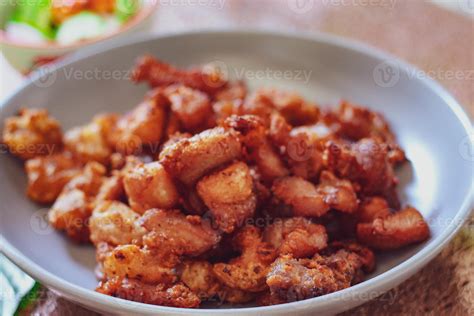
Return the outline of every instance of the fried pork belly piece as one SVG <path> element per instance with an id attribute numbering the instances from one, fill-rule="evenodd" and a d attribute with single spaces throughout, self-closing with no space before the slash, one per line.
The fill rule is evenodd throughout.
<path id="1" fill-rule="evenodd" d="M 281 302 L 289 302 L 301 300 L 319 296 L 341 290 L 350 286 L 355 283 L 359 282 L 361 273 L 360 269 L 362 265 L 360 258 L 357 254 L 343 250 L 339 250 L 335 254 L 325 257 L 317 255 L 312 259 L 295 259 L 290 256 L 283 256 L 278 258 L 272 265 L 266 281 L 270 289 L 271 296 L 275 297 L 272 301 Z"/>
<path id="2" fill-rule="evenodd" d="M 148 232 L 143 239 L 145 245 L 160 252 L 166 260 L 172 260 L 176 257 L 184 255 L 191 256 L 198 256 L 215 247 L 220 240 L 220 236 L 218 232 L 212 228 L 211 222 L 198 216 L 186 216 L 178 210 L 161 210 L 153 209 L 147 211 L 140 220 L 141 224 L 146 228 Z"/>
<path id="3" fill-rule="evenodd" d="M 337 252 L 338 250 L 343 249 L 358 255 L 361 262 L 361 267 L 365 273 L 370 273 L 374 271 L 376 263 L 375 260 L 375 255 L 372 250 L 354 241 L 348 240 L 342 241 L 333 241 L 327 250 L 331 251 L 333 253 Z"/>
<path id="4" fill-rule="evenodd" d="M 89 4 L 90 0 L 71 0 L 67 1 L 59 0 L 51 0 L 51 18 L 54 24 L 58 25 L 65 21 L 68 18 L 82 11 L 87 9 Z"/>
<path id="5" fill-rule="evenodd" d="M 124 299 L 148 304 L 175 307 L 188 308 L 195 308 L 199 306 L 200 302 L 199 298 L 188 288 L 182 284 L 179 283 L 169 286 L 162 284 L 148 284 L 140 280 L 125 278 L 116 278 L 103 282 L 102 282 L 96 290 L 100 293 Z"/>
<path id="6" fill-rule="evenodd" d="M 253 190 L 253 180 L 248 166 L 243 162 L 237 162 L 225 168 L 201 179 L 197 184 L 197 191 L 204 202 L 210 210 L 219 228 L 227 233 L 231 233 L 238 227 L 242 226 L 245 220 L 254 214 L 256 207 L 256 196 Z"/>
<path id="7" fill-rule="evenodd" d="M 399 163 L 405 161 L 406 159 L 404 151 L 398 146 L 395 136 L 390 129 L 389 125 L 381 114 L 371 111 L 366 108 L 353 105 L 346 101 L 343 101 L 336 112 L 339 123 L 339 128 L 338 133 L 342 136 L 356 141 L 361 139 L 370 137 L 379 138 L 390 147 L 388 154 L 390 162 L 395 163 Z"/>
<path id="8" fill-rule="evenodd" d="M 211 129 L 207 130 L 190 138 L 181 140 L 170 147 L 166 149 L 166 154 L 160 157 L 160 161 L 168 173 L 187 185 L 192 185 L 200 178 L 210 171 L 241 156 L 242 146 L 237 133 L 232 130 L 227 130 L 221 127 Z"/>
<path id="9" fill-rule="evenodd" d="M 263 235 L 263 240 L 273 246 L 279 254 L 287 255 L 286 254 L 292 255 L 295 258 L 311 257 L 312 256 L 326 247 L 328 238 L 324 226 L 312 223 L 311 220 L 300 217 L 292 217 L 294 218 L 278 219 L 273 223 L 265 228 Z"/>
<path id="10" fill-rule="evenodd" d="M 115 248 L 106 254 L 103 263 L 103 272 L 105 277 L 109 279 L 117 278 L 130 278 L 137 279 L 149 283 L 154 283 L 171 284 L 177 281 L 177 275 L 173 266 L 169 266 L 161 260 L 161 257 L 157 254 L 156 250 L 144 248 L 141 248 L 136 245 L 120 245 Z"/>
<path id="11" fill-rule="evenodd" d="M 319 108 L 314 104 L 308 103 L 299 95 L 293 92 L 283 91 L 270 88 L 260 88 L 246 100 L 243 106 L 243 110 L 244 114 L 251 114 L 266 118 L 270 115 L 272 111 L 276 110 L 280 112 L 290 124 L 295 126 L 309 124 L 316 122 L 319 116 Z"/>
<path id="12" fill-rule="evenodd" d="M 89 2 L 89 9 L 100 14 L 102 14 L 113 13 L 115 9 L 116 4 L 116 0 L 88 0 Z"/>
<path id="13" fill-rule="evenodd" d="M 385 250 L 397 249 L 408 245 L 424 241 L 429 238 L 430 234 L 429 227 L 418 210 L 412 207 L 408 207 L 391 215 L 381 218 L 377 218 L 369 223 L 359 223 L 357 226 L 357 237 L 360 242 L 374 249 Z"/>
<path id="14" fill-rule="evenodd" d="M 81 165 L 75 161 L 70 153 L 66 152 L 61 152 L 61 153 L 45 156 L 40 156 L 27 160 L 25 164 L 25 170 L 28 178 L 27 191 L 27 196 L 35 202 L 46 204 L 54 202 L 61 192 L 64 186 L 75 176 L 81 171 Z"/>
<path id="15" fill-rule="evenodd" d="M 169 101 L 163 93 L 154 93 L 152 97 L 147 98 L 130 112 L 121 117 L 117 122 L 112 141 L 117 151 L 122 153 L 129 154 L 140 153 L 143 148 L 150 148 L 157 151 L 157 149 L 163 137 L 164 129 L 165 131 L 167 109 L 169 106 Z"/>
<path id="16" fill-rule="evenodd" d="M 125 200 L 125 191 L 123 181 L 123 177 L 121 173 L 115 170 L 110 177 L 106 178 L 103 182 L 99 190 L 94 203 L 98 203 L 104 201 L 121 201 Z"/>
<path id="17" fill-rule="evenodd" d="M 104 201 L 97 204 L 93 210 L 92 215 L 89 220 L 90 240 L 96 245 L 103 242 L 113 245 L 119 245 L 137 243 L 141 243 L 142 236 L 147 232 L 138 222 L 140 215 L 123 203 L 116 201 Z"/>
<path id="18" fill-rule="evenodd" d="M 112 152 L 112 148 L 109 142 L 109 139 L 116 122 L 117 116 L 113 114 L 106 114 L 104 115 L 98 115 L 94 117 L 91 123 L 81 127 L 76 127 L 66 132 L 64 138 L 66 148 L 78 159 L 83 163 L 95 161 L 108 166 Z"/>
<path id="19" fill-rule="evenodd" d="M 188 87 L 180 85 L 173 85 L 164 89 L 164 93 L 168 98 L 171 104 L 171 111 L 175 114 L 183 128 L 188 131 L 199 131 L 204 129 L 207 127 L 209 119 L 212 115 L 212 107 L 208 95 L 198 90 L 192 89 Z"/>
<path id="20" fill-rule="evenodd" d="M 24 160 L 30 159 L 38 156 L 51 154 L 59 151 L 62 147 L 62 133 L 60 125 L 58 121 L 50 116 L 46 110 L 38 109 L 21 109 L 18 116 L 10 117 L 6 119 L 3 131 L 3 142 L 7 145 L 10 152 L 14 155 Z"/>
<path id="21" fill-rule="evenodd" d="M 324 145 L 326 139 L 322 132 L 317 131 L 320 128 L 314 126 L 301 126 L 292 129 L 287 137 L 286 150 L 286 155 L 288 164 L 293 175 L 301 177 L 308 180 L 317 180 L 324 167 L 324 156 L 323 158 Z"/>
<path id="22" fill-rule="evenodd" d="M 236 81 L 234 82 L 229 82 L 228 85 L 218 92 L 214 97 L 216 101 L 233 101 L 238 100 L 242 101 L 246 98 L 247 94 L 247 87 L 244 81 Z"/>
<path id="23" fill-rule="evenodd" d="M 270 182 L 277 178 L 285 176 L 289 174 L 289 172 L 277 151 L 272 145 L 266 134 L 266 131 L 264 123 L 261 118 L 254 115 L 235 116 L 235 115 L 225 120 L 224 125 L 237 131 L 243 135 L 243 142 L 249 161 L 255 163 L 264 181 Z"/>
<path id="24" fill-rule="evenodd" d="M 330 172 L 328 171 L 322 171 L 320 178 L 320 182 L 318 186 L 317 185 L 318 190 L 324 194 L 324 201 L 332 208 L 343 212 L 350 213 L 355 212 L 358 208 L 358 200 L 353 186 L 351 182 L 347 180 L 339 179 Z"/>
<path id="25" fill-rule="evenodd" d="M 146 164 L 142 163 L 124 173 L 124 185 L 126 193 L 128 197 L 129 203 L 133 210 L 141 214 L 150 209 L 155 208 L 171 209 L 177 205 L 179 201 L 179 196 L 176 188 L 170 176 L 159 162 L 154 162 Z"/>
<path id="26" fill-rule="evenodd" d="M 190 288 L 192 292 L 196 294 L 201 300 L 209 300 L 217 297 L 222 302 L 227 302 L 236 304 L 240 303 L 240 304 L 248 302 L 255 298 L 252 293 L 230 288 L 219 282 L 214 273 L 212 264 L 206 261 L 187 261 L 183 263 L 180 281 Z"/>
<path id="27" fill-rule="evenodd" d="M 338 142 L 328 141 L 325 153 L 325 158 L 328 168 L 338 176 L 355 182 L 360 184 L 363 194 L 371 196 L 376 195 L 380 195 L 388 199 L 390 203 L 393 207 L 398 208 L 399 202 L 396 196 L 395 187 L 398 182 L 388 158 L 387 146 L 376 139 L 369 138 L 365 138 L 352 145 L 345 144 Z"/>
<path id="28" fill-rule="evenodd" d="M 61 193 L 48 213 L 49 221 L 53 227 L 59 230 L 65 230 L 68 236 L 75 241 L 80 242 L 84 242 L 89 241 L 89 230 L 87 222 L 91 214 L 95 197 L 103 181 L 106 170 L 104 166 L 96 162 L 91 162 L 84 167 L 83 171 L 71 179 L 64 187 Z"/>
<path id="29" fill-rule="evenodd" d="M 275 249 L 269 244 L 263 241 L 260 230 L 254 226 L 245 226 L 236 234 L 233 240 L 234 247 L 241 252 L 240 256 L 229 261 L 229 263 L 216 263 L 213 267 L 214 272 L 219 281 L 231 288 L 251 292 L 260 292 L 266 289 L 265 279 L 270 265 L 274 260 L 276 255 Z"/>
<path id="30" fill-rule="evenodd" d="M 384 198 L 378 197 L 370 197 L 364 199 L 360 205 L 358 210 L 355 214 L 358 222 L 363 223 L 369 223 L 373 222 L 377 218 L 385 218 L 391 214 L 390 209 L 388 203 Z"/>
<path id="31" fill-rule="evenodd" d="M 195 89 L 199 90 L 211 95 L 216 93 L 222 89 L 228 83 L 219 72 L 217 68 L 207 67 L 202 69 L 184 70 L 180 70 L 149 55 L 145 55 L 138 59 L 132 73 L 132 80 L 135 82 L 141 82 L 146 81 L 152 87 L 168 86 L 175 84 L 180 84 Z"/>
<path id="32" fill-rule="evenodd" d="M 323 215 L 329 211 L 330 207 L 325 201 L 325 196 L 314 184 L 299 177 L 283 177 L 285 178 L 280 178 L 274 181 L 272 188 L 273 197 L 277 205 L 282 205 L 290 210 L 284 210 L 285 213 L 289 213 L 294 216 L 319 217 Z"/>

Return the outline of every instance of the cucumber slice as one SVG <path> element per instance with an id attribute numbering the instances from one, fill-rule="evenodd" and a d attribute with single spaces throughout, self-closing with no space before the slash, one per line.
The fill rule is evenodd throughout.
<path id="1" fill-rule="evenodd" d="M 54 34 L 51 24 L 51 9 L 50 11 L 51 4 L 51 0 L 37 0 L 35 1 L 18 1 L 9 22 L 25 23 L 37 29 L 47 37 L 52 38 Z"/>
<path id="2" fill-rule="evenodd" d="M 86 39 L 94 38 L 102 35 L 106 32 L 107 28 L 107 24 L 104 18 L 97 14 L 90 12 L 84 11 L 69 18 L 62 23 L 58 29 L 56 36 L 56 41 L 60 44 L 64 45 L 71 44 L 78 41 Z"/>
<path id="3" fill-rule="evenodd" d="M 130 18 L 137 13 L 141 6 L 141 1 L 139 0 L 116 0 L 116 7 L 115 5 L 116 10 L 115 14 L 122 23 L 127 21 Z"/>
<path id="4" fill-rule="evenodd" d="M 19 41 L 30 44 L 43 44 L 48 42 L 49 38 L 47 37 L 41 32 L 36 28 L 28 24 L 19 22 L 8 22 L 5 29 L 6 35 L 9 38 L 15 41 Z"/>

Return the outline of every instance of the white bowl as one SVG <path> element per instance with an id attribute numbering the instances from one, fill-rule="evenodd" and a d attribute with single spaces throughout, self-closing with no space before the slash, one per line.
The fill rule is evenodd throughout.
<path id="1" fill-rule="evenodd" d="M 307 97 L 325 104 L 336 104 L 341 97 L 383 112 L 392 125 L 411 162 L 398 171 L 402 201 L 418 207 L 431 226 L 432 236 L 425 243 L 394 252 L 378 255 L 378 269 L 362 283 L 338 292 L 298 302 L 267 307 L 204 309 L 193 310 L 147 305 L 106 296 L 93 291 L 97 283 L 93 273 L 95 263 L 93 247 L 74 245 L 59 233 L 44 225 L 45 210 L 29 201 L 24 194 L 26 180 L 20 162 L 6 154 L 0 156 L 0 169 L 2 176 L 0 195 L 2 245 L 4 253 L 24 270 L 45 285 L 59 292 L 71 300 L 98 311 L 119 314 L 180 315 L 319 315 L 339 312 L 360 304 L 389 290 L 415 273 L 431 260 L 454 235 L 468 215 L 472 201 L 473 152 L 469 152 L 473 135 L 472 126 L 458 103 L 438 84 L 418 74 L 418 70 L 390 56 L 358 43 L 323 35 L 312 36 L 288 35 L 260 32 L 196 32 L 141 40 L 107 50 L 89 50 L 64 61 L 50 72 L 35 76 L 4 103 L 0 117 L 1 121 L 22 107 L 45 107 L 68 128 L 88 122 L 95 113 L 105 111 L 125 111 L 133 107 L 142 99 L 147 87 L 134 85 L 125 78 L 136 57 L 148 52 L 181 67 L 211 62 L 217 63 L 232 77 L 245 76 L 252 87 L 267 85 L 299 90 Z M 110 77 L 114 71 L 117 75 L 114 80 Z"/>

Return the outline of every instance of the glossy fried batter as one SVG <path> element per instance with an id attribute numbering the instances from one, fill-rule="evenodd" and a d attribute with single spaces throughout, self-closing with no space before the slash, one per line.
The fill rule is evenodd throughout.
<path id="1" fill-rule="evenodd" d="M 132 74 L 132 81 L 139 82 L 147 81 L 151 87 L 167 86 L 175 84 L 181 84 L 190 88 L 200 90 L 209 94 L 214 94 L 223 88 L 227 83 L 227 82 L 216 69 L 210 69 L 210 71 L 206 71 L 205 69 L 183 70 L 178 69 L 168 64 L 162 62 L 149 55 L 145 55 L 138 59 Z"/>
<path id="2" fill-rule="evenodd" d="M 155 305 L 186 308 L 195 308 L 199 306 L 200 302 L 199 298 L 191 291 L 187 287 L 180 283 L 172 285 L 168 287 L 160 283 L 158 284 L 148 284 L 139 280 L 124 278 L 125 279 L 116 278 L 103 282 L 102 282 L 96 290 L 101 293 L 128 300 Z"/>
<path id="3" fill-rule="evenodd" d="M 49 223 L 58 230 L 65 230 L 68 236 L 72 239 L 78 242 L 85 242 L 89 240 L 89 235 L 88 220 L 92 211 L 94 199 L 103 181 L 106 170 L 101 164 L 95 162 L 91 162 L 84 167 L 83 171 L 71 179 L 64 187 L 61 193 L 53 205 L 48 213 Z"/>
<path id="4" fill-rule="evenodd" d="M 25 170 L 28 178 L 27 191 L 27 196 L 34 201 L 43 204 L 53 203 L 59 195 L 66 184 L 81 171 L 81 165 L 73 160 L 72 155 L 67 152 L 61 152 L 61 153 L 45 156 L 40 156 L 27 160 L 25 164 Z"/>
<path id="5" fill-rule="evenodd" d="M 188 139 L 183 139 L 179 141 L 166 150 L 166 154 L 159 159 L 161 163 L 169 174 L 178 179 L 186 185 L 191 185 L 208 172 L 222 165 L 240 157 L 242 146 L 236 131 L 228 130 L 221 127 L 217 127 L 200 133 Z"/>
<path id="6" fill-rule="evenodd" d="M 165 257 L 172 260 L 177 256 L 187 255 L 188 256 L 197 256 L 213 248 L 220 241 L 220 236 L 209 221 L 198 216 L 186 216 L 178 210 L 161 210 L 153 209 L 146 212 L 139 221 L 148 232 L 143 238 L 144 244 L 150 248 L 156 249 Z"/>
<path id="7" fill-rule="evenodd" d="M 92 122 L 82 127 L 76 127 L 66 132 L 64 136 L 64 142 L 67 149 L 78 159 L 83 163 L 94 161 L 98 162 L 104 165 L 108 165 L 113 151 L 108 140 L 111 135 L 112 129 L 117 118 L 116 115 L 110 114 L 105 115 L 99 115 L 94 117 Z"/>
<path id="8" fill-rule="evenodd" d="M 320 217 L 329 211 L 330 207 L 325 200 L 325 196 L 314 184 L 299 177 L 286 177 L 275 180 L 272 187 L 272 191 L 275 202 L 275 204 L 285 207 L 284 212 L 292 214 L 294 216 Z"/>
<path id="9" fill-rule="evenodd" d="M 17 116 L 6 118 L 2 136 L 3 141 L 8 147 L 9 151 L 14 155 L 24 160 L 30 159 L 37 156 L 51 154 L 60 151 L 62 147 L 62 132 L 58 121 L 50 116 L 46 110 L 38 109 L 22 109 Z"/>
<path id="10" fill-rule="evenodd" d="M 249 218 L 254 214 L 256 206 L 256 196 L 253 190 L 253 180 L 248 166 L 242 162 L 237 162 L 221 170 L 203 178 L 197 184 L 197 191 L 204 202 L 209 208 L 219 228 L 227 233 L 230 233 L 243 224 L 245 219 Z"/>
<path id="11" fill-rule="evenodd" d="M 295 258 L 300 258 L 311 257 L 316 253 L 326 248 L 328 239 L 325 227 L 321 225 L 315 224 L 308 219 L 301 217 L 294 217 L 275 221 L 274 223 L 266 227 L 263 236 L 263 240 L 269 243 L 277 250 L 279 255 L 291 255 Z"/>
<path id="12" fill-rule="evenodd" d="M 374 249 L 386 250 L 395 249 L 411 244 L 424 241 L 429 238 L 430 234 L 429 228 L 419 211 L 412 207 L 408 207 L 386 217 L 374 219 L 371 223 L 359 223 L 357 226 L 357 237 L 360 242 Z"/>
<path id="13" fill-rule="evenodd" d="M 96 245 L 102 242 L 113 245 L 120 245 L 136 243 L 137 244 L 141 244 L 142 236 L 147 232 L 144 228 L 140 226 L 138 220 L 141 216 L 123 203 L 116 201 L 103 201 L 98 203 L 92 212 L 92 215 L 89 220 L 90 234 L 90 240 Z"/>
<path id="14" fill-rule="evenodd" d="M 265 279 L 270 265 L 276 257 L 275 249 L 269 244 L 263 241 L 260 230 L 254 226 L 245 226 L 236 234 L 233 240 L 234 247 L 242 252 L 240 256 L 229 261 L 229 263 L 218 263 L 214 264 L 213 270 L 217 278 L 228 287 L 250 292 L 260 292 L 266 289 Z"/>
<path id="15" fill-rule="evenodd" d="M 116 277 L 121 278 L 131 278 L 140 280 L 149 283 L 171 284 L 177 281 L 177 276 L 175 268 L 163 263 L 159 254 L 154 249 L 140 248 L 140 246 L 130 244 L 130 245 L 119 245 L 106 255 L 103 264 L 103 268 L 104 276 L 108 279 L 112 279 Z"/>
<path id="16" fill-rule="evenodd" d="M 179 201 L 179 196 L 174 183 L 170 176 L 159 162 L 154 162 L 146 164 L 142 163 L 124 173 L 124 185 L 128 198 L 129 203 L 133 210 L 142 214 L 147 210 L 154 208 L 172 209 L 172 208 L 176 207 Z"/>

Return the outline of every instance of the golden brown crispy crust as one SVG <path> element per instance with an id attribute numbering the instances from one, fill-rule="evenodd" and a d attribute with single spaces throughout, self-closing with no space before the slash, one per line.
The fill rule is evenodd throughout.
<path id="1" fill-rule="evenodd" d="M 254 226 L 245 226 L 236 234 L 233 240 L 234 247 L 242 252 L 240 256 L 229 261 L 229 263 L 218 263 L 214 264 L 213 270 L 216 276 L 222 283 L 231 288 L 251 292 L 260 292 L 266 289 L 265 279 L 269 266 L 275 258 L 276 254 L 275 249 L 269 244 L 262 241 L 260 230 Z"/>
<path id="2" fill-rule="evenodd" d="M 283 177 L 285 178 L 280 178 L 274 181 L 272 188 L 273 196 L 277 205 L 282 205 L 289 208 L 291 215 L 296 216 L 319 217 L 328 212 L 330 208 L 325 201 L 325 195 L 317 189 L 317 188 L 314 184 L 299 177 Z"/>
<path id="3" fill-rule="evenodd" d="M 419 211 L 412 207 L 408 207 L 385 217 L 375 219 L 369 223 L 359 223 L 357 226 L 357 237 L 360 242 L 374 249 L 387 250 L 400 248 L 407 245 L 424 241 L 429 238 L 430 234 L 429 228 Z"/>
<path id="4" fill-rule="evenodd" d="M 333 209 L 348 213 L 352 213 L 356 211 L 358 207 L 359 202 L 356 193 L 352 184 L 350 181 L 346 180 L 339 179 L 333 175 L 330 171 L 322 171 L 320 178 L 320 183 L 317 187 L 318 191 L 324 195 L 324 200 L 327 205 Z"/>
<path id="5" fill-rule="evenodd" d="M 227 287 L 217 279 L 214 273 L 212 264 L 206 261 L 185 261 L 181 269 L 180 281 L 190 288 L 201 300 L 217 300 L 221 303 L 226 302 L 237 304 L 247 303 L 255 298 L 255 294 Z"/>
<path id="6" fill-rule="evenodd" d="M 212 109 L 210 99 L 206 94 L 200 91 L 192 89 L 182 85 L 173 85 L 164 89 L 164 93 L 171 103 L 171 110 L 175 115 L 179 122 L 180 126 L 186 131 L 194 132 L 201 131 L 209 127 L 208 125 L 209 119 L 212 115 Z"/>
<path id="7" fill-rule="evenodd" d="M 373 222 L 377 218 L 384 218 L 390 215 L 391 213 L 388 203 L 384 198 L 378 197 L 370 197 L 364 199 L 360 205 L 358 210 L 355 214 L 358 222 L 363 223 L 368 223 Z"/>
<path id="8" fill-rule="evenodd" d="M 54 202 L 61 192 L 64 186 L 75 176 L 81 171 L 81 165 L 75 161 L 70 153 L 66 152 L 61 152 L 61 153 L 45 156 L 40 156 L 27 160 L 25 164 L 25 170 L 28 178 L 27 191 L 27 196 L 36 202 L 46 204 Z"/>
<path id="9" fill-rule="evenodd" d="M 112 279 L 116 277 L 121 278 L 131 278 L 140 280 L 149 283 L 172 284 L 177 281 L 177 275 L 174 266 L 170 266 L 164 263 L 160 255 L 156 250 L 152 249 L 143 248 L 139 246 L 130 244 L 129 245 L 125 244 L 116 247 L 104 255 L 103 266 L 103 272 L 106 279 Z"/>
<path id="10" fill-rule="evenodd" d="M 209 209 L 219 228 L 227 233 L 231 233 L 238 227 L 242 226 L 245 220 L 254 214 L 256 206 L 256 196 L 254 192 L 253 180 L 248 167 L 244 162 L 237 162 L 225 168 L 201 179 L 197 184 L 197 190 L 200 196 Z"/>
<path id="11" fill-rule="evenodd" d="M 290 256 L 283 256 L 278 258 L 272 265 L 266 281 L 270 289 L 271 294 L 274 298 L 264 300 L 268 304 L 272 304 L 284 302 L 290 302 L 314 297 L 334 292 L 346 288 L 359 281 L 361 264 L 361 260 L 357 254 L 344 250 L 340 250 L 330 256 L 324 257 L 317 255 L 312 259 L 295 259 Z"/>
<path id="12" fill-rule="evenodd" d="M 216 246 L 220 239 L 220 234 L 214 229 L 209 221 L 198 216 L 183 215 L 179 210 L 161 210 L 153 209 L 146 212 L 139 221 L 148 232 L 143 238 L 144 244 L 150 248 L 155 249 L 167 260 L 174 261 L 176 257 L 184 255 L 191 256 L 197 256 L 204 253 Z"/>
<path id="13" fill-rule="evenodd" d="M 141 154 L 143 150 L 148 149 L 152 151 L 157 151 L 162 140 L 165 129 L 167 109 L 169 106 L 169 101 L 163 93 L 156 93 L 151 97 L 147 98 L 130 112 L 123 116 L 118 120 L 112 137 L 110 142 L 114 145 L 116 151 L 126 154 Z"/>
<path id="14" fill-rule="evenodd" d="M 141 245 L 141 240 L 146 231 L 143 227 L 140 226 L 138 221 L 140 215 L 121 202 L 108 200 L 99 202 L 93 210 L 92 215 L 89 220 L 90 236 L 90 240 L 96 245 L 103 242 L 112 245 L 119 245 L 136 243 Z"/>
<path id="15" fill-rule="evenodd" d="M 216 93 L 226 86 L 227 82 L 216 69 L 209 68 L 205 69 L 184 70 L 178 69 L 170 65 L 166 64 L 151 56 L 146 55 L 137 59 L 132 75 L 132 80 L 136 82 L 141 82 L 146 81 L 152 87 L 168 86 L 175 84 L 179 84 L 211 94 L 215 94 Z"/>
<path id="16" fill-rule="evenodd" d="M 6 118 L 2 136 L 3 141 L 8 147 L 9 151 L 14 155 L 24 160 L 30 159 L 38 156 L 52 154 L 61 150 L 63 144 L 61 127 L 58 121 L 50 116 L 46 110 L 38 109 L 22 109 L 17 116 Z"/>
<path id="17" fill-rule="evenodd" d="M 69 237 L 75 241 L 80 242 L 85 242 L 89 241 L 89 233 L 88 220 L 91 214 L 95 197 L 103 181 L 106 169 L 100 164 L 95 162 L 91 162 L 84 167 L 83 171 L 71 179 L 64 187 L 61 193 L 53 205 L 48 214 L 48 218 L 53 227 L 59 230 L 65 230 Z"/>
<path id="18" fill-rule="evenodd" d="M 83 163 L 95 161 L 105 165 L 108 165 L 110 161 L 110 157 L 113 151 L 108 139 L 110 137 L 117 118 L 114 114 L 95 115 L 92 122 L 84 126 L 74 128 L 66 132 L 64 136 L 64 142 L 67 150 L 73 153 L 76 158 Z"/>
<path id="19" fill-rule="evenodd" d="M 210 171 L 241 156 L 241 144 L 238 135 L 235 131 L 223 129 L 221 126 L 213 129 L 207 130 L 190 138 L 181 140 L 174 144 L 166 150 L 166 154 L 159 159 L 164 167 L 171 175 L 187 185 L 192 185 L 200 178 Z"/>
<path id="20" fill-rule="evenodd" d="M 129 203 L 133 210 L 142 214 L 147 210 L 154 208 L 159 208 L 170 209 L 176 207 L 179 201 L 179 196 L 173 180 L 159 162 L 154 162 L 146 164 L 141 163 L 125 172 L 124 173 L 124 187 L 127 194 Z"/>
<path id="21" fill-rule="evenodd" d="M 199 298 L 191 291 L 187 287 L 180 283 L 169 286 L 162 284 L 148 284 L 139 280 L 124 278 L 115 278 L 101 283 L 96 290 L 101 293 L 117 297 L 128 300 L 149 304 L 185 308 L 195 308 L 199 306 L 200 302 Z"/>
<path id="22" fill-rule="evenodd" d="M 324 226 L 312 223 L 310 220 L 302 217 L 292 217 L 294 218 L 278 219 L 272 224 L 266 227 L 263 236 L 263 240 L 271 244 L 276 249 L 278 249 L 278 254 L 283 255 L 291 255 L 295 258 L 311 257 L 316 253 L 326 248 L 328 238 Z"/>

